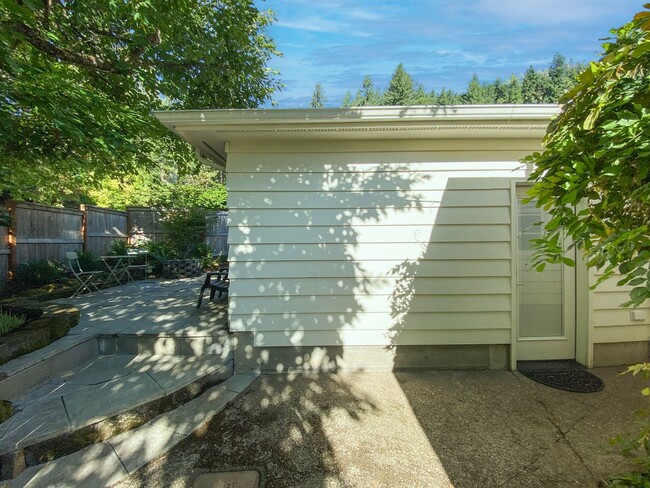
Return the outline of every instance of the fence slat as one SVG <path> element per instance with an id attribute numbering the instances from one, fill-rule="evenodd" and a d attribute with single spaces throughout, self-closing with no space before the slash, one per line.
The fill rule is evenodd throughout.
<path id="1" fill-rule="evenodd" d="M 126 241 L 128 237 L 127 232 L 127 222 L 128 216 L 127 212 L 122 212 L 111 209 L 87 205 L 82 205 L 81 208 L 85 215 L 83 233 L 84 231 L 84 250 L 92 253 L 97 256 L 105 255 L 110 249 L 114 241 L 119 240 Z"/>
<path id="2" fill-rule="evenodd" d="M 5 282 L 10 271 L 14 272 L 20 264 L 37 259 L 48 259 L 62 262 L 66 261 L 65 253 L 69 251 L 89 251 L 96 255 L 105 255 L 115 240 L 128 240 L 133 245 L 144 237 L 148 240 L 163 240 L 162 212 L 158 209 L 142 207 L 131 207 L 125 212 L 82 204 L 81 210 L 53 207 L 33 203 L 13 202 L 8 205 L 11 221 L 10 228 L 0 226 L 0 285 Z M 206 243 L 211 246 L 214 255 L 228 255 L 227 236 L 227 211 L 219 211 L 206 214 Z"/>
<path id="3" fill-rule="evenodd" d="M 130 244 L 135 244 L 142 240 L 160 241 L 163 237 L 162 213 L 159 209 L 146 207 L 127 207 L 128 219 L 127 225 L 128 229 L 128 236 Z"/>
<path id="4" fill-rule="evenodd" d="M 80 210 L 51 207 L 39 204 L 14 202 L 10 204 L 11 216 L 10 246 L 12 250 L 10 263 L 11 271 L 15 271 L 19 264 L 38 259 L 49 259 L 59 261 L 65 261 L 65 252 L 70 251 L 80 252 L 83 246 L 82 225 L 83 214 Z"/>
<path id="5" fill-rule="evenodd" d="M 213 251 L 213 255 L 228 255 L 228 243 L 227 245 L 228 232 L 227 221 L 228 215 L 228 211 L 219 211 L 212 213 L 206 214 L 205 220 L 206 222 L 206 244 L 210 246 Z"/>

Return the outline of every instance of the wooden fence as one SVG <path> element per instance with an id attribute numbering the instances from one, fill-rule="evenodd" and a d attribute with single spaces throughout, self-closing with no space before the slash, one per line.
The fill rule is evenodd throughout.
<path id="1" fill-rule="evenodd" d="M 114 241 L 119 240 L 126 241 L 128 237 L 127 232 L 127 225 L 128 213 L 104 208 L 87 205 L 81 205 L 81 209 L 85 214 L 83 230 L 84 246 L 84 251 L 91 252 L 96 256 L 105 255 L 111 248 Z"/>
<path id="2" fill-rule="evenodd" d="M 8 227 L 0 226 L 0 289 L 8 274 L 9 268 L 10 251 L 8 243 L 9 233 Z"/>
<path id="3" fill-rule="evenodd" d="M 156 241 L 162 240 L 164 232 L 163 231 L 162 219 L 163 215 L 159 209 L 144 207 L 128 207 L 128 223 L 127 221 L 129 242 L 134 245 L 142 240 L 147 241 L 149 240 Z"/>
<path id="4" fill-rule="evenodd" d="M 51 207 L 43 205 L 30 203 L 12 203 L 9 208 L 11 221 L 9 236 L 9 242 L 11 250 L 10 259 L 10 269 L 14 272 L 19 264 L 36 259 L 47 259 L 59 261 L 65 261 L 67 251 L 83 251 L 83 239 L 82 230 L 83 212 L 79 210 Z"/>
<path id="5" fill-rule="evenodd" d="M 0 226 L 0 285 L 6 280 L 9 272 L 14 272 L 20 264 L 33 260 L 44 259 L 66 262 L 66 251 L 89 251 L 98 256 L 106 254 L 115 240 L 127 240 L 132 246 L 143 240 L 159 240 L 163 238 L 162 212 L 158 209 L 141 207 L 132 207 L 123 212 L 92 206 L 82 205 L 80 210 L 45 206 L 38 204 L 13 202 L 8 207 L 11 223 L 9 228 Z M 227 211 L 211 212 L 206 215 L 206 243 L 211 246 L 214 255 L 227 255 Z"/>
<path id="6" fill-rule="evenodd" d="M 227 221 L 228 215 L 228 211 L 219 211 L 214 213 L 210 213 L 206 215 L 206 230 L 205 234 L 206 244 L 210 246 L 213 251 L 213 255 L 228 255 L 228 243 L 227 245 L 228 232 Z"/>

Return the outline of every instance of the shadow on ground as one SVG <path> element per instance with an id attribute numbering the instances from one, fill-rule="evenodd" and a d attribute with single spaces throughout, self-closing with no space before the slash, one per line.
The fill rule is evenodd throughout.
<path id="1" fill-rule="evenodd" d="M 208 426 L 117 485 L 121 488 L 141 486 L 190 487 L 198 472 L 258 469 L 266 487 L 542 487 L 597 486 L 600 479 L 626 468 L 619 454 L 608 449 L 608 439 L 630 428 L 633 411 L 645 402 L 639 392 L 643 382 L 636 378 L 618 376 L 618 367 L 596 370 L 607 382 L 605 391 L 595 394 L 571 394 L 535 384 L 516 373 L 500 371 L 434 371 L 424 372 L 275 375 L 262 376 L 234 404 L 212 420 Z"/>

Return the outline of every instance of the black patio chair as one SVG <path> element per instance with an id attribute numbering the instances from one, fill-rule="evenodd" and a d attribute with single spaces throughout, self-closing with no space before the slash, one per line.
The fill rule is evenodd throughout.
<path id="1" fill-rule="evenodd" d="M 217 271 L 207 273 L 205 279 L 204 283 L 201 288 L 198 302 L 197 309 L 201 306 L 205 290 L 210 289 L 210 300 L 213 300 L 216 293 L 219 292 L 218 298 L 221 298 L 224 293 L 227 294 L 229 286 L 228 268 L 222 268 Z"/>

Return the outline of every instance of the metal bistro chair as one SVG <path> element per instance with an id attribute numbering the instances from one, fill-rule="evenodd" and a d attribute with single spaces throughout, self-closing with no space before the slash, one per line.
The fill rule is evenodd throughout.
<path id="1" fill-rule="evenodd" d="M 138 249 L 129 248 L 127 251 L 128 256 L 142 257 L 144 260 L 144 264 L 131 264 L 130 261 L 127 266 L 128 274 L 129 281 L 135 281 L 133 277 L 132 272 L 141 271 L 144 279 L 146 279 L 149 271 L 149 266 L 147 257 L 148 255 L 147 251 L 142 251 Z"/>
<path id="2" fill-rule="evenodd" d="M 93 277 L 103 273 L 103 271 L 83 271 L 80 266 L 76 252 L 66 252 L 66 256 L 68 261 L 68 266 L 80 285 L 70 298 L 79 295 L 85 291 L 91 293 L 94 291 L 100 291 L 96 284 L 92 282 Z"/>
<path id="3" fill-rule="evenodd" d="M 214 272 L 208 272 L 206 276 L 205 281 L 201 288 L 197 308 L 200 308 L 205 290 L 210 289 L 210 300 L 213 300 L 216 292 L 219 292 L 218 298 L 221 298 L 224 293 L 228 294 L 229 283 L 228 272 L 228 268 L 222 268 Z"/>

